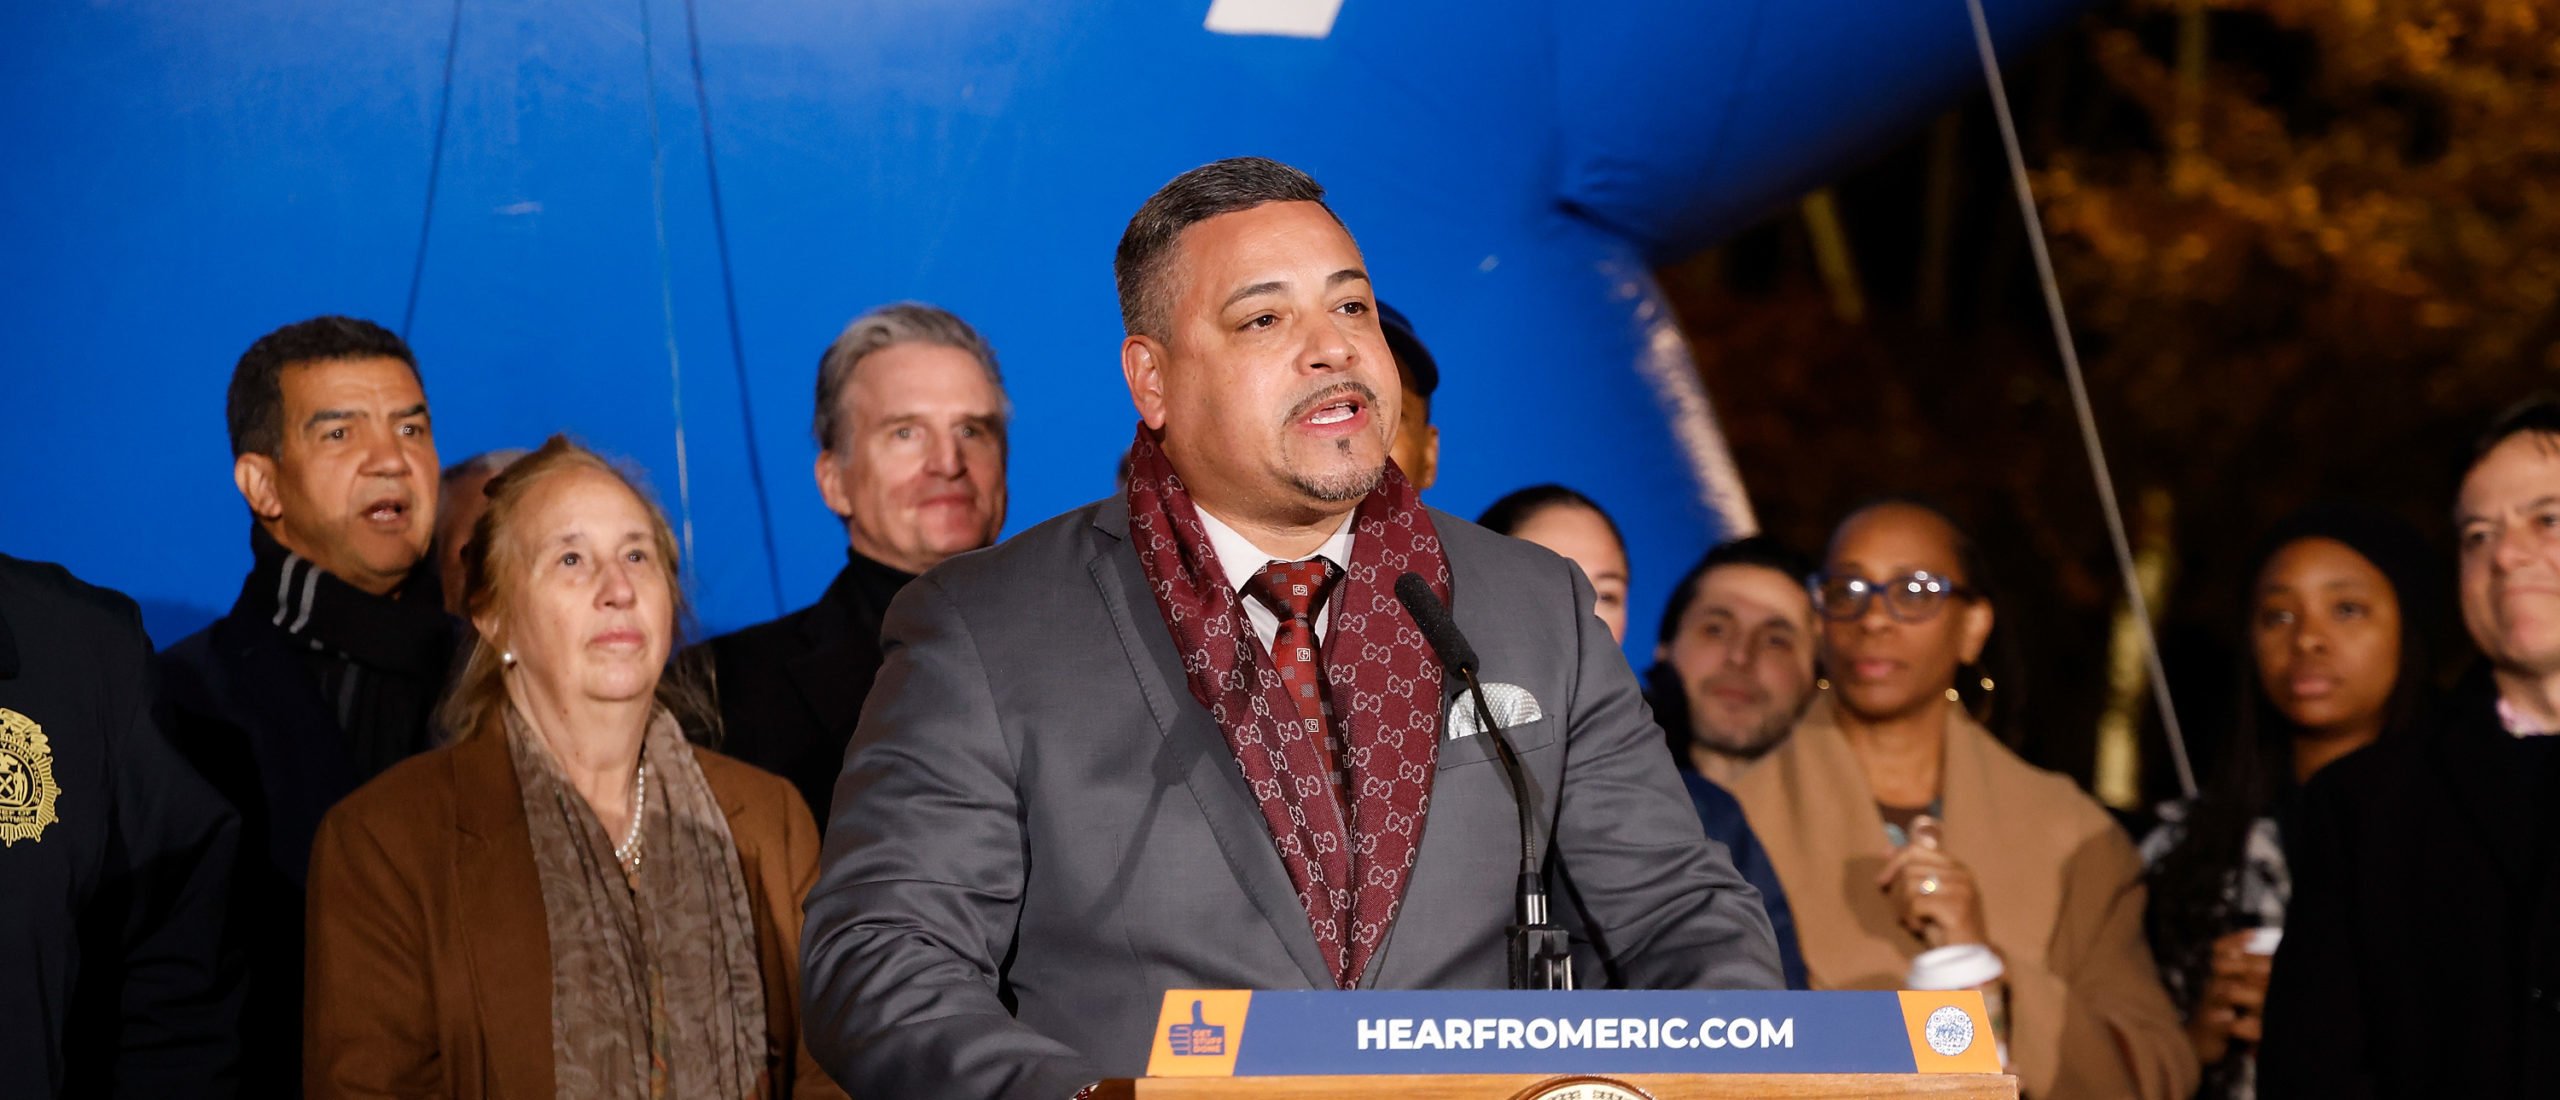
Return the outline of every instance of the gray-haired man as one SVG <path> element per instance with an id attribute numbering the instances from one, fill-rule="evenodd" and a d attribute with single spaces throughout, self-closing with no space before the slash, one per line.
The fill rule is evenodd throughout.
<path id="1" fill-rule="evenodd" d="M 848 562 L 816 605 L 706 643 L 725 732 L 722 751 L 790 779 L 823 820 L 843 757 L 881 657 L 878 628 L 891 598 L 913 577 L 950 556 L 994 543 L 1005 516 L 1006 425 L 1010 415 L 995 355 L 977 331 L 947 310 L 916 303 L 898 303 L 856 317 L 826 351 L 819 364 L 813 430 L 819 449 L 813 472 L 820 494 L 848 531 Z"/>

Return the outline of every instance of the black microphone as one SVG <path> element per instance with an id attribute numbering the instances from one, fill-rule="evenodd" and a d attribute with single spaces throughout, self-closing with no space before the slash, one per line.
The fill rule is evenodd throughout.
<path id="1" fill-rule="evenodd" d="M 1481 666 L 1471 645 L 1456 625 L 1445 605 L 1439 600 L 1426 580 L 1415 573 L 1407 572 L 1398 578 L 1394 588 L 1398 598 L 1450 673 L 1471 678 Z"/>
<path id="2" fill-rule="evenodd" d="M 1569 940 L 1563 929 L 1549 922 L 1549 901 L 1540 871 L 1534 830 L 1534 802 L 1518 757 L 1488 702 L 1478 677 L 1481 661 L 1445 606 L 1419 574 L 1406 572 L 1395 581 L 1396 594 L 1451 677 L 1464 681 L 1464 690 L 1474 704 L 1483 736 L 1490 737 L 1514 797 L 1518 815 L 1521 861 L 1516 896 L 1516 921 L 1510 929 L 1509 944 L 1511 988 L 1517 989 L 1573 989 Z"/>

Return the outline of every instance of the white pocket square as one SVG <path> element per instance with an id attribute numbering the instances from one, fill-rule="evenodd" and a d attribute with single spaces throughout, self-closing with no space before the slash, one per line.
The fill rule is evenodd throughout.
<path id="1" fill-rule="evenodd" d="M 1487 682 L 1482 684 L 1484 695 L 1496 721 L 1503 728 L 1508 729 L 1545 718 L 1540 702 L 1527 689 L 1511 683 Z M 1448 739 L 1455 740 L 1474 736 L 1484 729 L 1471 695 L 1462 691 L 1451 707 L 1447 723 Z"/>

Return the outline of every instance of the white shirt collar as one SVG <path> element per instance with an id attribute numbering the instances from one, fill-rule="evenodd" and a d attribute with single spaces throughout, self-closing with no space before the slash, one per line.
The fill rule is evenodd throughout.
<path id="1" fill-rule="evenodd" d="M 1281 559 L 1261 549 L 1245 536 L 1202 508 L 1196 509 L 1231 590 L 1240 592 L 1267 563 Z M 1346 515 L 1337 531 L 1311 554 L 1290 561 L 1301 561 L 1322 556 L 1339 568 L 1347 568 L 1350 556 L 1354 515 Z"/>
<path id="2" fill-rule="evenodd" d="M 2511 735 L 2519 738 L 2560 735 L 2560 729 L 2549 728 L 2520 708 L 2514 706 L 2502 695 L 2496 702 L 2496 712 L 2504 729 Z"/>

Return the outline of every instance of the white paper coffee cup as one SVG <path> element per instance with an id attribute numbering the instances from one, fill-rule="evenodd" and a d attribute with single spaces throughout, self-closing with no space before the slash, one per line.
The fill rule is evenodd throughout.
<path id="1" fill-rule="evenodd" d="M 1980 988 L 2004 977 L 2005 966 L 1995 951 L 1983 944 L 1957 944 L 1927 950 L 1913 958 L 1904 987 L 1914 990 L 1955 990 Z"/>

